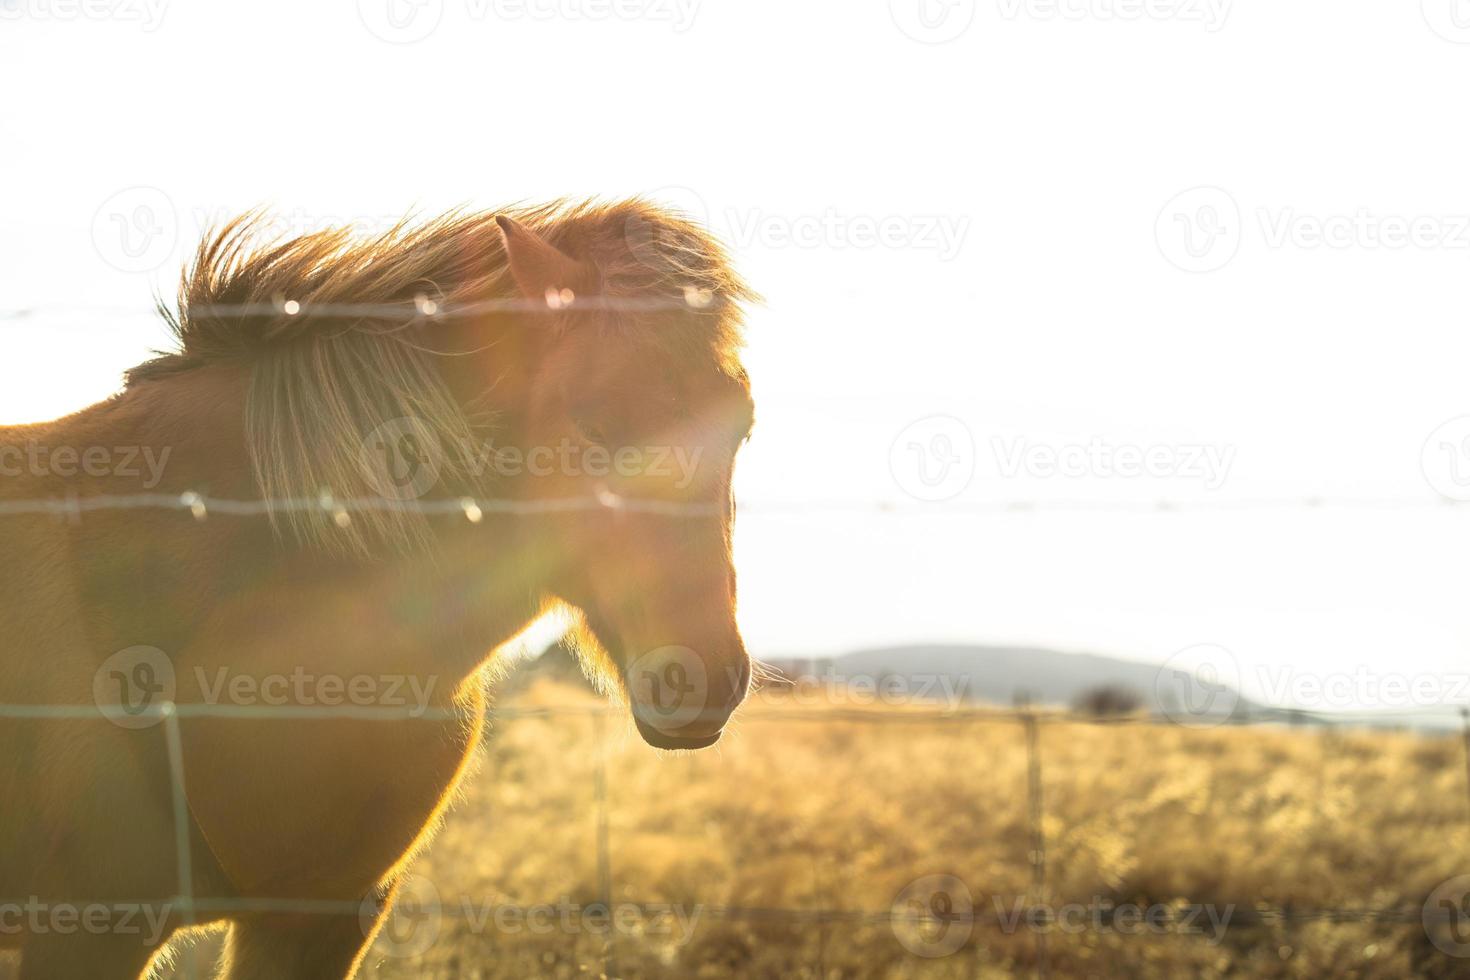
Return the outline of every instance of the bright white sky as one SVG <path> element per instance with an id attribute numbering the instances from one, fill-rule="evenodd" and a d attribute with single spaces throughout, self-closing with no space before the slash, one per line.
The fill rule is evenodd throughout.
<path id="1" fill-rule="evenodd" d="M 1470 664 L 1470 512 L 1435 507 L 1420 451 L 1440 424 L 1470 413 L 1470 190 L 1464 105 L 1470 62 L 1470 14 L 1461 1 L 1289 3 L 1154 0 L 1169 17 L 1116 18 L 1119 0 L 1063 0 L 1064 17 L 1039 0 L 888 0 L 839 5 L 760 0 L 618 0 L 645 16 L 595 16 L 596 0 L 447 0 L 339 3 L 92 0 L 100 20 L 60 0 L 0 0 L 0 308 L 75 306 L 0 325 L 0 420 L 47 419 L 104 397 L 163 334 L 149 318 L 95 309 L 146 310 L 206 221 L 264 202 L 301 228 L 344 218 L 379 222 L 408 209 L 647 191 L 695 212 L 731 242 L 741 267 L 770 301 L 752 316 L 749 356 L 760 420 L 739 472 L 742 623 L 757 654 L 818 653 L 909 640 L 1012 642 L 1085 649 L 1155 662 L 1196 643 L 1224 644 L 1241 661 L 1246 690 L 1261 697 L 1259 666 L 1298 672 L 1463 673 Z M 1006 474 L 1009 446 L 1062 450 L 1096 438 L 1113 447 L 1211 447 L 1232 461 L 1217 489 L 1197 475 L 1142 476 Z M 1112 513 L 955 514 L 954 505 L 1013 499 L 1218 501 L 1310 495 L 1399 498 L 1422 508 L 1123 515 Z M 971 478 L 949 503 L 916 502 L 890 467 L 890 446 L 909 424 L 939 413 L 963 420 L 974 443 L 950 442 Z M 835 500 L 898 503 L 905 513 L 760 513 L 760 503 Z M 1312 223 L 1362 213 L 1339 248 L 1311 243 Z M 1395 220 L 1428 217 L 1420 243 L 1374 246 Z M 387 43 L 389 2 L 408 37 L 439 25 L 415 43 Z M 927 428 L 899 443 L 899 462 L 917 445 L 943 449 Z M 154 238 L 120 237 L 143 204 Z M 886 242 L 853 242 L 886 220 Z"/>

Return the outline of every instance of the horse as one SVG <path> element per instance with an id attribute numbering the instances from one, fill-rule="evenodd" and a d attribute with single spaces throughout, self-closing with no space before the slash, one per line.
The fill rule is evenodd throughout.
<path id="1" fill-rule="evenodd" d="M 752 668 L 734 615 L 732 464 L 754 421 L 750 382 L 739 358 L 744 307 L 756 299 L 707 230 L 646 200 L 455 211 L 369 235 L 347 226 L 276 238 L 259 210 L 207 232 L 183 275 L 175 304 L 158 304 L 173 336 L 172 349 L 130 371 L 115 397 L 54 422 L 0 429 L 0 903 L 22 897 L 27 908 L 0 915 L 0 941 L 19 948 L 22 980 L 134 980 L 162 963 L 171 936 L 198 927 L 227 929 L 219 976 L 231 980 L 350 977 L 358 968 L 411 863 L 449 807 L 487 724 L 486 676 L 497 649 L 551 610 L 570 616 L 587 676 L 630 710 L 637 732 L 658 750 L 694 750 L 714 744 L 749 688 Z M 149 913 L 123 929 L 122 908 Z"/>

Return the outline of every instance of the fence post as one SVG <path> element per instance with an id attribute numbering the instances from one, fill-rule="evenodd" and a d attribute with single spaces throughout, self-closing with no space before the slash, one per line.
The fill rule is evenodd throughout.
<path id="1" fill-rule="evenodd" d="M 1461 707 L 1461 712 L 1464 728 L 1464 741 L 1466 757 L 1467 796 L 1470 796 L 1470 708 Z M 1470 819 L 1470 812 L 1467 812 L 1467 819 Z"/>
<path id="2" fill-rule="evenodd" d="M 596 745 L 595 755 L 594 791 L 596 814 L 596 834 L 598 891 L 599 899 L 611 923 L 612 911 L 612 877 L 610 864 L 607 789 L 606 739 L 604 735 L 604 718 L 601 710 L 594 710 L 591 715 Z M 612 948 L 616 930 L 610 930 L 602 945 L 602 973 L 610 980 L 617 974 Z"/>
<path id="3" fill-rule="evenodd" d="M 1027 700 L 1021 710 L 1021 719 L 1025 730 L 1028 776 L 1028 819 L 1030 834 L 1029 859 L 1032 871 L 1030 904 L 1034 908 L 1046 901 L 1045 866 L 1046 862 L 1043 820 L 1042 771 L 1039 742 L 1038 719 L 1035 711 Z M 1035 928 L 1038 979 L 1045 980 L 1049 974 L 1047 933 L 1045 929 Z"/>
<path id="4" fill-rule="evenodd" d="M 181 734 L 177 707 L 171 700 L 158 706 L 162 717 L 170 777 L 176 851 L 177 893 L 175 900 L 180 907 L 182 925 L 186 928 L 195 924 L 197 919 L 194 900 L 189 811 L 185 786 Z M 197 975 L 198 944 L 191 943 L 183 949 L 179 959 L 179 971 L 186 980 L 193 980 Z"/>

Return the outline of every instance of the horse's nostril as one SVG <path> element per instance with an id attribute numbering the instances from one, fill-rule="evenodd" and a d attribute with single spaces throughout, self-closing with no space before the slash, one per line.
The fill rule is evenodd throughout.
<path id="1" fill-rule="evenodd" d="M 748 670 L 729 693 L 725 708 L 732 713 L 743 701 L 749 689 L 749 675 Z"/>
<path id="2" fill-rule="evenodd" d="M 752 677 L 752 666 L 748 659 L 742 664 L 740 681 L 734 693 L 734 704 L 737 706 L 750 690 Z"/>

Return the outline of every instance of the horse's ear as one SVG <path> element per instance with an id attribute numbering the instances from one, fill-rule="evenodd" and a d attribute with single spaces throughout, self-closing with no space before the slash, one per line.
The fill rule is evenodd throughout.
<path id="1" fill-rule="evenodd" d="M 502 215 L 495 218 L 505 238 L 509 270 L 523 296 L 529 300 L 544 301 L 553 306 L 565 303 L 567 290 L 573 295 L 589 295 L 595 293 L 599 278 L 595 266 L 569 256 L 514 219 Z"/>

